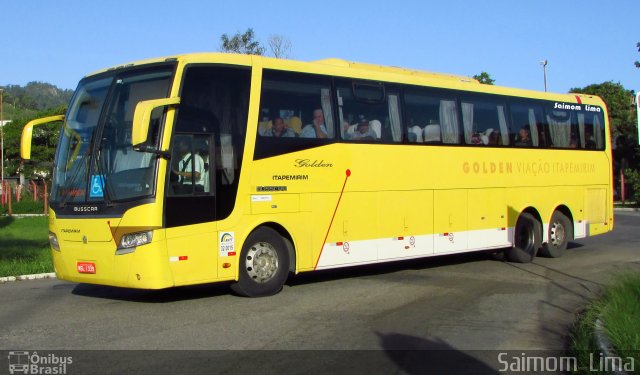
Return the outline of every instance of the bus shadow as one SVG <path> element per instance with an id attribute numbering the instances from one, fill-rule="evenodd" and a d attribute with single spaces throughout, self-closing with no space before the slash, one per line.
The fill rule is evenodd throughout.
<path id="1" fill-rule="evenodd" d="M 585 245 L 579 243 L 573 242 L 569 242 L 567 246 L 567 250 L 572 250 L 581 248 L 585 246 Z"/>
<path id="2" fill-rule="evenodd" d="M 176 287 L 158 290 L 153 290 L 133 289 L 80 283 L 76 285 L 72 290 L 72 294 L 85 297 L 133 302 L 144 303 L 167 303 L 207 298 L 211 298 L 231 294 L 229 283 L 225 283 L 207 284 L 191 286 Z"/>
<path id="3" fill-rule="evenodd" d="M 505 261 L 502 256 L 494 251 L 444 255 L 406 260 L 402 260 L 366 265 L 362 265 L 310 272 L 305 272 L 289 278 L 285 285 L 295 286 L 347 279 L 389 274 L 409 270 L 425 270 L 476 262 L 483 261 Z M 222 296 L 236 296 L 229 287 L 232 282 L 224 282 L 189 286 L 176 287 L 158 290 L 133 289 L 91 284 L 77 284 L 73 287 L 72 294 L 85 297 L 98 298 L 143 303 L 166 303 Z M 568 250 L 577 250 L 585 245 L 569 242 Z"/>
<path id="4" fill-rule="evenodd" d="M 427 339 L 414 336 L 396 333 L 383 334 L 376 332 L 380 340 L 380 344 L 389 359 L 404 372 L 408 374 L 498 374 L 497 370 L 492 368 L 484 362 L 470 355 L 451 346 L 447 343 L 439 339 Z"/>
<path id="5" fill-rule="evenodd" d="M 496 259 L 495 251 L 488 252 L 480 252 L 461 254 L 442 255 L 429 257 L 405 260 L 401 260 L 365 265 L 361 265 L 309 272 L 305 272 L 289 278 L 286 285 L 293 286 L 310 284 L 320 282 L 379 275 L 390 274 L 407 270 L 423 270 L 455 265 Z"/>

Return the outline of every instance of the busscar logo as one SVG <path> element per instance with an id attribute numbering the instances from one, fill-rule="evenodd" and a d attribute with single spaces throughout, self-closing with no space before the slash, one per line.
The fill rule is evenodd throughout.
<path id="1" fill-rule="evenodd" d="M 72 364 L 73 360 L 71 356 L 61 356 L 51 353 L 44 355 L 40 355 L 36 352 L 31 353 L 27 351 L 10 351 L 8 356 L 9 368 L 9 374 L 67 374 L 67 366 Z"/>
<path id="2" fill-rule="evenodd" d="M 98 207 L 96 206 L 76 206 L 72 208 L 74 212 L 98 212 Z"/>

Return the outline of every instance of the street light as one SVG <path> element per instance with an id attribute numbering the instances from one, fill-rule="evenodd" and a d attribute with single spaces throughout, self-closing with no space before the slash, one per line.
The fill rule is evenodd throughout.
<path id="1" fill-rule="evenodd" d="M 540 62 L 543 68 L 544 80 L 544 90 L 546 93 L 547 89 L 547 80 L 546 71 L 546 67 L 548 63 L 548 62 L 546 59 Z"/>

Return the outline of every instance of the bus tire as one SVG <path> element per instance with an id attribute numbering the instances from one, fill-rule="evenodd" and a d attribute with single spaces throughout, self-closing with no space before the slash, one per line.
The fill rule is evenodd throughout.
<path id="1" fill-rule="evenodd" d="M 541 245 L 541 239 L 542 231 L 540 222 L 531 214 L 524 212 L 519 217 L 515 225 L 513 246 L 506 251 L 506 256 L 508 260 L 512 262 L 523 263 L 531 262 L 535 257 Z"/>
<path id="2" fill-rule="evenodd" d="M 564 253 L 567 247 L 569 240 L 573 238 L 573 226 L 568 217 L 559 211 L 555 211 L 552 215 L 548 230 L 548 241 L 540 250 L 540 255 L 545 257 L 556 258 L 561 257 Z"/>
<path id="3" fill-rule="evenodd" d="M 289 257 L 286 243 L 282 236 L 273 229 L 266 227 L 259 227 L 250 234 L 243 245 L 239 261 L 239 277 L 237 282 L 231 286 L 232 290 L 241 296 L 254 297 L 271 296 L 281 291 L 289 273 Z"/>

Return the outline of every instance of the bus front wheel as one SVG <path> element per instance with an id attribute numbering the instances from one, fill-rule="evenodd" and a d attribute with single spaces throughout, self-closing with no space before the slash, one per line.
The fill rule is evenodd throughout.
<path id="1" fill-rule="evenodd" d="M 573 227 L 571 222 L 568 217 L 559 211 L 555 211 L 552 216 L 549 226 L 548 235 L 548 241 L 540 250 L 540 255 L 552 258 L 557 258 L 563 255 L 567 247 L 569 240 L 573 238 Z"/>
<path id="2" fill-rule="evenodd" d="M 535 257 L 541 245 L 541 236 L 542 232 L 540 222 L 531 214 L 525 212 L 521 214 L 516 223 L 514 231 L 514 235 L 513 246 L 506 251 L 506 256 L 510 261 L 520 263 L 527 263 L 532 261 Z"/>
<path id="3" fill-rule="evenodd" d="M 289 257 L 286 242 L 278 232 L 268 227 L 261 227 L 251 232 L 242 248 L 239 266 L 239 280 L 231 286 L 232 290 L 241 295 L 249 297 L 260 297 L 273 295 L 280 292 L 287 278 L 289 270 Z"/>

